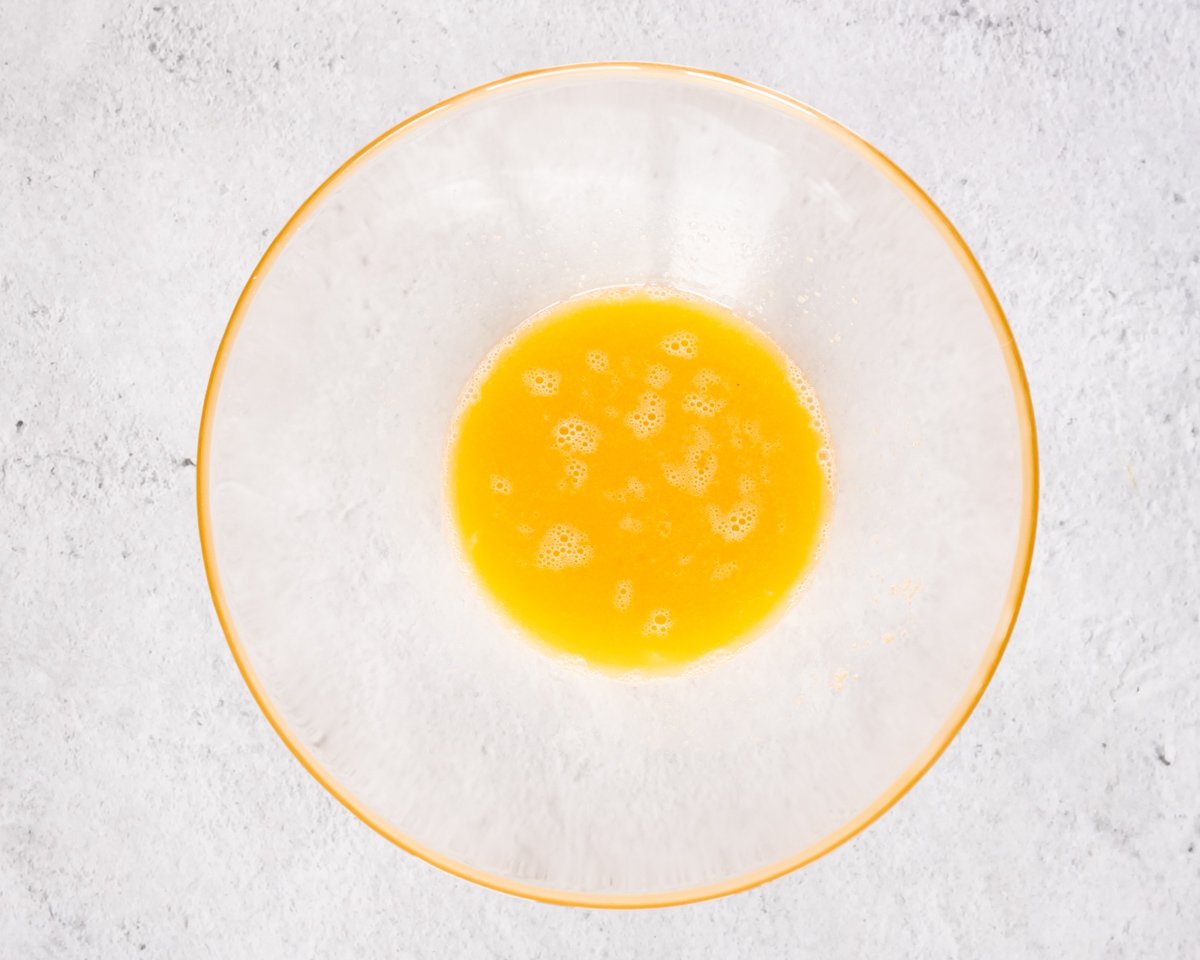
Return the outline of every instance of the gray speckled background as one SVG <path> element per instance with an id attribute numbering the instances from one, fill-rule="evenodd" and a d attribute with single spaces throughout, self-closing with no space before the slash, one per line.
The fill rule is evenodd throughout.
<path id="1" fill-rule="evenodd" d="M 876 3 L 511 3 L 328 3 L 44 3 L 0 0 L 0 956 L 5 957 L 945 957 L 1194 957 L 1200 939 L 1200 95 L 1200 7 L 1195 3 L 895 3 L 885 15 Z M 733 72 L 804 99 L 868 136 L 927 188 L 972 244 L 1004 303 L 1028 367 L 1042 437 L 1042 519 L 1030 591 L 1009 651 L 980 708 L 934 770 L 881 823 L 819 863 L 756 891 L 696 906 L 624 915 L 546 907 L 475 888 L 403 854 L 353 818 L 304 773 L 258 713 L 229 656 L 203 582 L 193 510 L 195 437 L 208 367 L 236 296 L 263 247 L 303 198 L 350 152 L 410 113 L 463 88 L 531 66 L 600 58 L 663 59 Z"/>

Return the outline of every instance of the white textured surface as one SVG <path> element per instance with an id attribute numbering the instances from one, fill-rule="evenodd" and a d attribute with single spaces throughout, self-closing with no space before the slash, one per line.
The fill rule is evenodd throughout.
<path id="1" fill-rule="evenodd" d="M 616 5 L 521 2 L 502 15 L 487 5 L 337 4 L 320 14 L 298 4 L 92 4 L 59 9 L 21 0 L 0 0 L 0 956 L 492 957 L 497 956 L 1192 956 L 1200 936 L 1200 333 L 1200 11 L 1195 4 L 901 5 L 878 17 L 873 3 Z M 607 57 L 662 59 L 734 72 L 803 98 L 869 136 L 926 187 L 971 242 L 1005 305 L 1029 370 L 1042 438 L 1042 520 L 1030 591 L 1008 654 L 978 711 L 933 771 L 885 819 L 827 859 L 768 886 L 724 901 L 638 914 L 573 911 L 514 900 L 450 878 L 398 851 L 351 817 L 299 767 L 258 713 L 226 650 L 203 581 L 193 513 L 195 429 L 211 359 L 236 295 L 265 243 L 309 191 L 352 150 L 408 114 L 457 90 L 528 66 Z"/>

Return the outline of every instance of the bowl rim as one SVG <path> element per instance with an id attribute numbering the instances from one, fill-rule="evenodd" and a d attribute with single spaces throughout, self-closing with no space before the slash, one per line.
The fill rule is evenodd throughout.
<path id="1" fill-rule="evenodd" d="M 1027 378 L 1008 321 L 976 258 L 945 214 L 906 173 L 874 146 L 848 128 L 806 104 L 770 88 L 723 73 L 666 63 L 638 61 L 599 61 L 567 64 L 521 72 L 465 90 L 410 116 L 361 148 L 339 166 L 299 207 L 267 247 L 238 298 L 217 350 L 203 403 L 197 446 L 197 508 L 201 553 L 215 610 L 236 664 L 262 713 L 297 760 L 326 790 L 369 827 L 404 850 L 453 875 L 508 894 L 552 904 L 596 908 L 644 908 L 682 905 L 742 892 L 805 866 L 847 842 L 882 816 L 914 786 L 942 754 L 975 709 L 996 669 L 1015 625 L 1031 567 L 1038 508 L 1039 468 L 1034 416 Z M 293 235 L 323 201 L 327 194 L 375 151 L 433 117 L 467 105 L 510 87 L 585 75 L 633 75 L 695 82 L 723 88 L 771 105 L 787 116 L 812 124 L 853 149 L 891 181 L 933 224 L 965 270 L 990 320 L 1006 364 L 1017 409 L 1022 455 L 1022 504 L 1018 542 L 1005 603 L 981 663 L 950 716 L 904 772 L 860 812 L 826 836 L 790 857 L 724 880 L 683 889 L 643 894 L 602 894 L 554 889 L 520 881 L 470 866 L 406 836 L 365 805 L 323 767 L 284 720 L 254 670 L 225 600 L 213 543 L 209 479 L 210 450 L 214 416 L 223 376 L 239 329 L 267 272 Z"/>

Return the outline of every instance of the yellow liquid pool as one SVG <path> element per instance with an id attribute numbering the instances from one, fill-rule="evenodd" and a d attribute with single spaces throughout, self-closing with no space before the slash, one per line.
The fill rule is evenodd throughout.
<path id="1" fill-rule="evenodd" d="M 760 331 L 716 304 L 672 292 L 640 289 L 603 291 L 560 304 L 530 321 L 494 350 L 467 387 L 453 432 L 448 459 L 449 500 L 465 554 L 486 590 L 514 622 L 552 651 L 571 655 L 607 672 L 674 672 L 749 635 L 783 605 L 816 553 L 832 500 L 832 469 L 825 427 L 814 393 L 793 363 Z"/>

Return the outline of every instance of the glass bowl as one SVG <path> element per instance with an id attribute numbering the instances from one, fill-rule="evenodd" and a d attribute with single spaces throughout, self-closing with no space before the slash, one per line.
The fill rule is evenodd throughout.
<path id="1" fill-rule="evenodd" d="M 1030 563 L 1036 508 L 1036 445 L 1028 390 L 1010 330 L 980 268 L 945 216 L 897 167 L 853 133 L 796 100 L 730 77 L 659 64 L 575 65 L 511 77 L 462 94 L 412 117 L 355 154 L 304 203 L 267 250 L 239 299 L 215 360 L 199 433 L 198 503 L 202 549 L 216 609 L 237 663 L 265 715 L 304 766 L 349 809 L 389 840 L 449 872 L 516 895 L 587 906 L 662 906 L 726 894 L 773 878 L 823 855 L 879 817 L 924 773 L 963 724 L 995 669 L 1016 617 Z M 625 681 L 549 658 L 499 620 L 460 560 L 444 500 L 444 449 L 459 393 L 486 353 L 530 314 L 589 289 L 652 283 L 718 300 L 759 326 L 799 364 L 822 402 L 837 462 L 838 492 L 824 552 L 798 598 L 768 631 L 717 665 L 667 678 Z"/>

